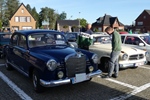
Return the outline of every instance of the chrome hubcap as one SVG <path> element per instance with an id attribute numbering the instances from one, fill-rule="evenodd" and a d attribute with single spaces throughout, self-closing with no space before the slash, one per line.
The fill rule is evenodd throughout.
<path id="1" fill-rule="evenodd" d="M 36 75 L 33 75 L 33 83 L 34 87 L 37 87 L 37 79 Z"/>

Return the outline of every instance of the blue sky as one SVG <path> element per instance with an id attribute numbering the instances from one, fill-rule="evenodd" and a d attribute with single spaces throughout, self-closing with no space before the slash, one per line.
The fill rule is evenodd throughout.
<path id="1" fill-rule="evenodd" d="M 126 25 L 131 25 L 135 20 L 143 11 L 145 9 L 146 9 L 150 10 L 150 0 L 35 0 L 20 0 L 20 2 L 26 4 L 24 5 L 30 4 L 31 8 L 35 7 L 38 13 L 42 7 L 47 7 L 52 8 L 59 13 L 63 12 L 63 11 L 67 13 L 67 19 L 85 18 L 86 19 L 88 23 L 93 23 L 95 22 L 97 18 L 104 16 L 105 13 L 114 17 L 118 17 L 119 21 Z"/>

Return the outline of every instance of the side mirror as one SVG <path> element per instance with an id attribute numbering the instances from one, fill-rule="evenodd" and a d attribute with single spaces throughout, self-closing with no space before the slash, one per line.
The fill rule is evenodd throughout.
<path id="1" fill-rule="evenodd" d="M 144 43 L 139 43 L 139 46 L 144 46 Z"/>

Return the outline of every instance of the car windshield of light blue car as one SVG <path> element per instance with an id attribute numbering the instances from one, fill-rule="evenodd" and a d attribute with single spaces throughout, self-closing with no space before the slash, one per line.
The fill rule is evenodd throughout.
<path id="1" fill-rule="evenodd" d="M 111 43 L 111 37 L 109 36 L 98 36 L 100 37 L 95 37 L 93 38 L 93 42 L 99 42 L 103 44 Z"/>
<path id="2" fill-rule="evenodd" d="M 150 36 L 140 36 L 142 40 L 143 39 L 149 46 L 150 44 Z"/>
<path id="3" fill-rule="evenodd" d="M 43 46 L 52 45 L 60 45 L 58 46 L 63 45 L 67 45 L 66 42 L 66 41 L 63 35 L 55 33 L 40 33 L 36 34 L 32 34 L 28 36 L 29 46 L 30 48 L 35 47 Z"/>

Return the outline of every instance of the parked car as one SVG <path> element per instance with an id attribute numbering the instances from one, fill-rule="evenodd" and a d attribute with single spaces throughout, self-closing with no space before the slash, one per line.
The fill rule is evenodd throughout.
<path id="1" fill-rule="evenodd" d="M 105 32 L 93 32 L 92 36 L 95 37 L 103 35 L 109 35 Z"/>
<path id="2" fill-rule="evenodd" d="M 45 30 L 26 30 L 22 31 L 18 31 L 12 34 L 10 45 L 9 44 L 6 48 L 6 68 L 7 70 L 11 70 L 13 68 L 17 69 L 20 72 L 29 77 L 32 77 L 33 83 L 34 88 L 36 92 L 41 92 L 43 89 L 43 87 L 51 87 L 70 83 L 74 84 L 82 82 L 91 80 L 94 76 L 99 75 L 101 74 L 101 70 L 98 69 L 97 59 L 97 55 L 94 53 L 84 50 L 70 47 L 70 46 L 66 39 L 64 35 L 59 32 L 55 31 Z"/>
<path id="3" fill-rule="evenodd" d="M 0 33 L 0 58 L 3 58 L 5 55 L 5 50 L 4 49 L 6 45 L 8 45 L 10 41 L 11 33 Z"/>
<path id="4" fill-rule="evenodd" d="M 123 34 L 121 35 L 122 41 L 122 43 L 128 46 L 140 49 L 147 51 L 149 56 L 146 57 L 148 62 L 150 62 L 150 35 L 144 34 Z"/>
<path id="5" fill-rule="evenodd" d="M 139 66 L 143 65 L 147 63 L 146 60 L 147 52 L 139 49 L 129 47 L 122 45 L 122 50 L 119 57 L 119 67 L 122 68 L 129 68 L 127 67 L 137 68 Z M 102 36 L 94 37 L 94 44 L 89 47 L 89 50 L 96 53 L 97 55 L 98 53 L 98 60 L 100 65 L 100 69 L 106 71 L 108 71 L 108 62 L 110 58 L 111 48 L 111 40 L 110 36 L 107 36 L 106 35 Z"/>

